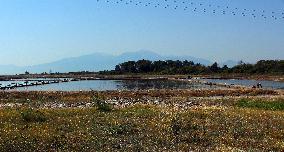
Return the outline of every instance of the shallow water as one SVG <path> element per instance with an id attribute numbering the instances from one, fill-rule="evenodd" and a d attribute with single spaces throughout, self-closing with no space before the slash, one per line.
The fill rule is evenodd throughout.
<path id="1" fill-rule="evenodd" d="M 255 85 L 255 87 L 258 83 L 262 83 L 261 84 L 263 88 L 274 89 L 284 89 L 284 82 L 271 81 L 261 80 L 247 80 L 231 79 L 202 79 L 208 82 L 217 83 L 221 83 L 225 84 L 224 83 L 228 84 L 241 85 L 251 87 Z"/>
<path id="2" fill-rule="evenodd" d="M 24 90 L 29 91 L 77 91 L 81 90 L 85 91 L 90 90 L 96 90 L 100 91 L 111 90 L 128 90 L 149 89 L 195 89 L 208 88 L 209 86 L 203 84 L 195 83 L 191 83 L 179 81 L 159 80 L 88 80 L 86 81 L 74 81 L 63 83 L 57 83 L 38 86 L 32 86 L 20 88 L 15 89 L 15 90 L 22 91 Z M 218 88 L 216 87 L 211 87 L 214 88 Z"/>
<path id="3" fill-rule="evenodd" d="M 96 90 L 100 91 L 111 90 L 128 90 L 151 89 L 201 89 L 208 88 L 213 89 L 221 87 L 215 86 L 210 87 L 210 86 L 194 82 L 177 81 L 163 80 L 87 80 L 85 81 L 76 81 L 48 84 L 44 85 L 24 87 L 18 88 L 12 90 L 25 91 L 78 91 L 83 90 L 81 91 Z M 226 79 L 202 79 L 205 81 L 215 83 L 232 84 L 236 85 L 240 85 L 252 87 L 252 86 L 258 84 L 256 83 L 261 83 L 264 89 L 265 88 L 280 89 L 284 89 L 284 82 L 266 81 L 248 80 Z M 24 84 L 24 79 L 19 81 L 0 81 L 1 86 L 6 86 L 13 83 Z M 30 81 L 28 84 L 32 83 L 34 81 Z"/>

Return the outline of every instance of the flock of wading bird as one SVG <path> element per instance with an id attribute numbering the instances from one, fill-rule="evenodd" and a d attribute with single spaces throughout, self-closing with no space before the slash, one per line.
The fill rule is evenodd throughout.
<path id="1" fill-rule="evenodd" d="M 157 8 L 172 9 L 177 10 L 179 9 L 185 11 L 199 13 L 215 14 L 224 15 L 228 15 L 246 17 L 250 17 L 254 19 L 259 18 L 267 20 L 268 19 L 284 21 L 284 10 L 270 11 L 265 10 L 261 9 L 251 9 L 235 7 L 210 4 L 195 1 L 175 0 L 157 0 L 153 1 L 129 0 L 95 0 L 98 2 L 105 2 L 111 4 L 118 4 L 131 5 L 143 7 L 152 7 Z"/>

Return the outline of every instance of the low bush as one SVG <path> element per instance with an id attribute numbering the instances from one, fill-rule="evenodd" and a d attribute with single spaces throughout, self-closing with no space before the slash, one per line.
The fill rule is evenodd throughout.
<path id="1" fill-rule="evenodd" d="M 26 109 L 21 112 L 21 116 L 24 121 L 27 122 L 44 122 L 48 119 L 47 118 L 44 114 L 44 113 L 38 110 L 34 110 L 30 108 L 28 109 Z"/>
<path id="2" fill-rule="evenodd" d="M 104 112 L 111 112 L 113 110 L 113 106 L 110 104 L 109 104 L 105 101 L 105 97 L 99 94 L 100 93 L 95 93 L 93 96 L 93 102 L 94 102 L 96 107 L 97 107 L 99 111 Z"/>
<path id="3" fill-rule="evenodd" d="M 242 99 L 238 101 L 237 105 L 238 107 L 247 108 L 254 108 L 268 110 L 284 110 L 284 101 L 283 99 L 279 99 L 274 101 L 256 100 L 244 99 Z"/>

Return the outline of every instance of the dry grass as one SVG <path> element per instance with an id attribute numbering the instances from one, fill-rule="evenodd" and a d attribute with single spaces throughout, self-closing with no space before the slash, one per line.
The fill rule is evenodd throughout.
<path id="1" fill-rule="evenodd" d="M 284 111 L 275 111 L 233 107 L 223 108 L 208 107 L 193 110 L 177 111 L 171 108 L 161 108 L 156 106 L 146 105 L 136 105 L 126 108 L 113 110 L 112 112 L 100 112 L 96 108 L 80 109 L 48 109 L 34 110 L 33 112 L 39 111 L 42 117 L 44 115 L 44 120 L 26 121 L 22 114 L 28 109 L 2 109 L 0 112 L 0 148 L 3 151 L 140 151 L 179 151 L 198 150 L 202 151 L 206 150 L 219 151 L 226 149 L 261 151 L 280 151 L 284 149 Z"/>
<path id="2" fill-rule="evenodd" d="M 281 108 L 284 103 L 283 96 L 269 97 L 277 92 L 262 90 L 246 90 L 242 91 L 238 90 L 229 91 L 216 90 L 210 91 L 170 90 L 131 92 L 103 92 L 98 96 L 92 92 L 19 92 L 1 93 L 1 103 L 17 102 L 28 103 L 18 107 L 0 109 L 0 151 L 187 151 L 191 150 L 196 151 L 238 151 L 242 150 L 247 151 L 280 151 L 284 150 L 284 110 Z M 174 103 L 163 106 L 149 103 L 143 104 L 132 104 L 128 106 L 117 108 L 109 107 L 106 111 L 104 107 L 100 107 L 104 99 L 99 97 L 103 95 L 106 99 L 115 98 L 132 98 L 136 99 L 149 98 L 155 98 L 160 95 L 161 100 L 166 100 Z M 88 102 L 94 99 L 96 104 L 88 108 L 38 108 L 33 104 L 42 104 L 48 102 L 64 102 L 69 103 Z M 181 104 L 184 102 L 195 103 L 199 105 L 188 108 L 177 108 L 172 104 L 177 103 Z M 220 96 L 219 92 L 227 94 L 225 96 L 218 99 L 207 97 L 213 95 Z M 237 93 L 243 95 L 237 98 L 226 96 Z M 254 95 L 261 93 L 270 95 L 266 97 Z M 205 93 L 201 99 L 202 93 Z"/>

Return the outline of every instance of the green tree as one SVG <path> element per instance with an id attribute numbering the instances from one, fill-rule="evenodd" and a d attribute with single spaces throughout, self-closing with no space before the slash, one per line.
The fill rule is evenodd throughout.
<path id="1" fill-rule="evenodd" d="M 152 71 L 152 62 L 148 60 L 143 60 L 145 59 L 141 60 L 138 60 L 136 63 L 136 67 L 138 72 L 147 73 Z"/>
<path id="2" fill-rule="evenodd" d="M 215 72 L 219 72 L 220 69 L 217 63 L 218 62 L 214 62 L 209 68 L 212 72 L 217 73 Z"/>

